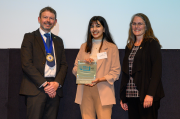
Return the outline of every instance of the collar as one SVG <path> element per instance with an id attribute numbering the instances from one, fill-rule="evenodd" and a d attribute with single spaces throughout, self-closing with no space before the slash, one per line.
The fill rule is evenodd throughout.
<path id="1" fill-rule="evenodd" d="M 40 28 L 39 27 L 39 31 L 41 35 L 45 37 L 44 34 L 47 34 Z M 48 32 L 50 35 L 51 37 L 51 32 Z"/>
<path id="2" fill-rule="evenodd" d="M 101 39 L 96 39 L 98 40 L 92 39 L 93 42 L 101 42 L 103 40 Z"/>

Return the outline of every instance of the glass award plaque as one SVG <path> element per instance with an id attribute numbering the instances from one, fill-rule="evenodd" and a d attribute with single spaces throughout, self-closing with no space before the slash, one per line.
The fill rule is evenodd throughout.
<path id="1" fill-rule="evenodd" d="M 86 63 L 84 60 L 78 60 L 78 66 L 77 73 L 76 84 L 91 84 L 92 81 L 95 80 L 96 76 L 96 72 L 97 62 Z"/>

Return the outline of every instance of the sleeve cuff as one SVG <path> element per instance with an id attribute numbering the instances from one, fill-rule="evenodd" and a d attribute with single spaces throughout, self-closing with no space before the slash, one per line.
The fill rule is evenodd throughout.
<path id="1" fill-rule="evenodd" d="M 45 81 L 39 88 L 43 87 L 43 85 L 48 81 Z"/>
<path id="2" fill-rule="evenodd" d="M 59 85 L 58 89 L 59 88 L 61 88 L 63 86 L 58 83 Z"/>

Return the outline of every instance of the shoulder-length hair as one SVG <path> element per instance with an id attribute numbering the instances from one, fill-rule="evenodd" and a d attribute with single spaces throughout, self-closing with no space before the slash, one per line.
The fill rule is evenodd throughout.
<path id="1" fill-rule="evenodd" d="M 105 30 L 105 33 L 104 31 L 103 36 L 99 50 L 99 53 L 101 49 L 103 44 L 103 40 L 106 39 L 106 41 L 110 42 L 114 44 L 115 44 L 113 40 L 109 31 L 109 29 L 108 25 L 106 21 L 103 17 L 99 16 L 95 16 L 91 18 L 89 22 L 87 33 L 87 37 L 86 42 L 87 44 L 86 45 L 85 52 L 88 52 L 86 53 L 90 52 L 91 53 L 92 46 L 92 42 L 93 36 L 91 34 L 90 29 L 93 22 L 97 22 L 96 23 L 99 21 Z"/>
<path id="2" fill-rule="evenodd" d="M 136 36 L 133 34 L 132 27 L 132 23 L 134 19 L 135 16 L 137 16 L 141 18 L 142 18 L 145 23 L 146 27 L 145 34 L 143 36 L 143 40 L 147 40 L 145 41 L 152 39 L 156 40 L 159 44 L 161 46 L 160 42 L 159 41 L 155 36 L 153 30 L 151 26 L 151 24 L 148 18 L 145 14 L 141 13 L 136 13 L 138 14 L 133 15 L 131 19 L 131 21 L 129 25 L 129 34 L 127 42 L 127 46 L 129 49 L 133 49 L 132 48 L 136 40 Z"/>

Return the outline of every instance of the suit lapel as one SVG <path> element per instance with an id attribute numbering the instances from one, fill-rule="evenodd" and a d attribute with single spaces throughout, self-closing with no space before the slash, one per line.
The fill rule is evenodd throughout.
<path id="1" fill-rule="evenodd" d="M 144 60 L 143 59 L 144 56 L 145 58 L 144 53 L 146 56 L 146 50 L 144 50 L 145 46 L 144 48 L 145 44 L 146 40 L 145 42 L 144 39 L 139 47 L 138 52 L 140 52 L 142 57 L 142 62 L 140 63 L 137 62 L 133 63 L 133 65 L 132 74 L 136 73 L 136 72 L 141 70 L 142 68 L 142 64 Z M 135 68 L 134 64 L 135 65 L 137 66 Z M 135 63 L 136 63 L 137 64 L 135 64 Z"/>
<path id="2" fill-rule="evenodd" d="M 35 34 L 35 38 L 39 44 L 44 55 L 46 56 L 45 49 L 44 45 L 43 40 L 39 31 L 39 30 L 40 29 L 36 30 Z"/>
<path id="3" fill-rule="evenodd" d="M 104 39 L 103 43 L 100 53 L 105 52 L 107 53 L 108 51 L 108 42 L 105 40 Z M 101 59 L 97 61 L 97 71 L 98 71 L 101 65 L 104 61 L 104 59 Z"/>

